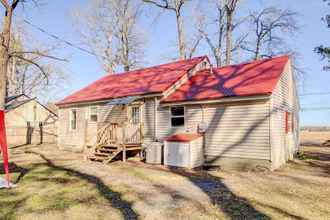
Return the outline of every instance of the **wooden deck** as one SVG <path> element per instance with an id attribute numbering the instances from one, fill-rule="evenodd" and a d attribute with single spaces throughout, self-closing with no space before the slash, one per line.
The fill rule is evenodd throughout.
<path id="1" fill-rule="evenodd" d="M 126 161 L 128 153 L 134 151 L 138 153 L 142 151 L 142 142 L 143 138 L 142 131 L 142 124 L 134 125 L 125 125 L 111 124 L 107 124 L 98 131 L 97 136 L 97 141 L 93 147 L 90 155 L 88 155 L 89 160 L 98 162 L 109 163 L 115 159 L 121 157 L 124 162 Z"/>

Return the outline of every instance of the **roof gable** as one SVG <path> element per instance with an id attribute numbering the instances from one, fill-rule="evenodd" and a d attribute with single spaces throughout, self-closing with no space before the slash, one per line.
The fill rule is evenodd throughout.
<path id="1" fill-rule="evenodd" d="M 131 96 L 151 94 L 162 93 L 189 71 L 202 61 L 208 57 L 203 56 L 201 57 L 197 57 L 189 60 L 179 61 L 147 68 L 141 69 L 119 74 L 108 75 L 102 78 L 82 89 L 65 98 L 56 104 L 60 105 L 104 100 L 122 97 Z"/>
<path id="2" fill-rule="evenodd" d="M 216 68 L 204 70 L 201 71 L 191 78 L 173 93 L 162 100 L 162 103 L 166 103 L 188 101 L 211 100 L 227 97 L 229 97 L 263 95 L 271 94 L 275 87 L 289 59 L 288 55 L 269 59 L 262 60 L 236 65 L 229 66 L 221 68 Z"/>
<path id="3" fill-rule="evenodd" d="M 44 105 L 39 102 L 36 98 L 31 98 L 28 96 L 24 94 L 20 94 L 20 95 L 11 96 L 6 98 L 5 112 L 7 113 L 10 112 L 10 111 L 20 107 L 21 106 L 26 105 L 24 104 L 31 102 L 29 101 L 34 101 L 39 105 L 52 114 L 56 116 L 57 116 L 57 114 Z"/>

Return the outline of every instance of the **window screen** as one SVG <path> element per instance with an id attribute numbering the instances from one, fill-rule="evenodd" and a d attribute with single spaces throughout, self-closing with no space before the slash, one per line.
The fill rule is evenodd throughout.
<path id="1" fill-rule="evenodd" d="M 94 107 L 91 107 L 90 110 L 90 121 L 95 122 L 99 121 L 98 120 L 98 109 L 95 105 Z"/>
<path id="2" fill-rule="evenodd" d="M 173 127 L 177 127 L 184 126 L 185 121 L 184 114 L 184 107 L 182 106 L 178 107 L 171 107 L 170 111 L 171 117 L 170 115 L 171 125 Z"/>
<path id="3" fill-rule="evenodd" d="M 140 123 L 140 107 L 132 107 L 131 115 L 132 121 L 133 124 L 137 124 Z"/>
<path id="4" fill-rule="evenodd" d="M 77 128 L 77 112 L 74 108 L 72 111 L 71 109 L 71 129 L 74 130 Z"/>

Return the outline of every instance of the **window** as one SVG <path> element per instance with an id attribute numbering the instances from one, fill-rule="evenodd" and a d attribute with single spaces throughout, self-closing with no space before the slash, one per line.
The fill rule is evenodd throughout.
<path id="1" fill-rule="evenodd" d="M 286 133 L 290 133 L 293 132 L 293 119 L 292 114 L 291 112 L 287 112 L 286 110 L 285 115 L 285 131 Z"/>
<path id="2" fill-rule="evenodd" d="M 76 130 L 77 126 L 77 113 L 76 109 L 72 109 L 71 111 L 70 118 L 70 126 L 71 130 Z"/>
<path id="3" fill-rule="evenodd" d="M 132 123 L 134 124 L 136 124 L 140 123 L 140 107 L 134 106 L 136 107 L 132 107 L 131 115 Z"/>
<path id="4" fill-rule="evenodd" d="M 170 109 L 170 113 L 171 127 L 177 127 L 184 126 L 185 121 L 184 114 L 185 110 L 183 106 L 179 106 L 181 107 L 171 107 Z"/>
<path id="5" fill-rule="evenodd" d="M 90 121 L 95 122 L 99 121 L 98 120 L 98 110 L 97 106 L 92 106 L 94 107 L 90 107 Z"/>

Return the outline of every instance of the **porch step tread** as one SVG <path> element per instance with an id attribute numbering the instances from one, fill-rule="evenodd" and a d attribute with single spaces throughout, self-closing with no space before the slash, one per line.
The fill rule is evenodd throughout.
<path id="1" fill-rule="evenodd" d="M 104 153 L 111 153 L 117 151 L 117 149 L 110 149 L 102 148 L 97 150 L 99 151 L 97 152 Z"/>
<path id="2" fill-rule="evenodd" d="M 120 146 L 115 144 L 113 145 L 103 145 L 102 148 L 112 149 L 117 148 Z"/>
<path id="3" fill-rule="evenodd" d="M 140 150 L 143 148 L 139 147 L 129 147 L 125 149 L 128 151 L 133 150 Z"/>
<path id="4" fill-rule="evenodd" d="M 94 155 L 97 156 L 103 157 L 107 157 L 113 155 L 111 153 L 107 153 L 95 152 Z"/>

